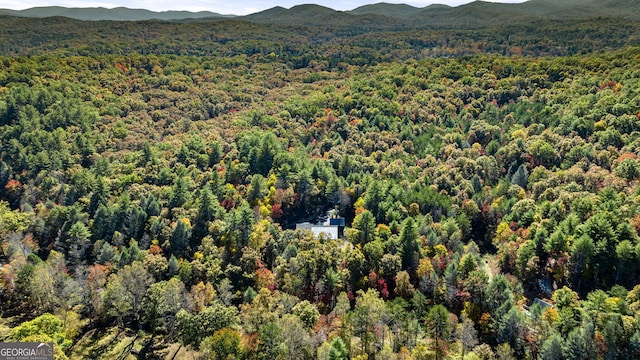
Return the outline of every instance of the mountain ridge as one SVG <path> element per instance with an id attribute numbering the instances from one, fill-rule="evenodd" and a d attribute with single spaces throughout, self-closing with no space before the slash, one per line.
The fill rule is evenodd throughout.
<path id="1" fill-rule="evenodd" d="M 0 9 L 0 15 L 35 18 L 41 18 L 59 16 L 66 17 L 78 20 L 91 21 L 117 21 L 172 20 L 194 19 L 215 18 L 225 18 L 234 17 L 234 15 L 225 15 L 208 11 L 203 11 L 195 12 L 178 10 L 162 11 L 153 11 L 145 9 L 135 9 L 124 7 L 109 8 L 101 7 L 72 8 L 57 6 L 51 6 L 47 7 L 35 7 L 23 10 Z"/>
<path id="2" fill-rule="evenodd" d="M 498 3 L 482 1 L 475 1 L 454 7 L 443 5 L 431 5 L 419 8 L 404 4 L 379 3 L 362 6 L 350 11 L 337 11 L 323 6 L 307 4 L 295 6 L 289 9 L 279 7 L 276 17 L 268 10 L 238 18 L 245 20 L 273 24 L 283 23 L 301 25 L 353 25 L 368 16 L 377 16 L 384 24 L 379 26 L 411 28 L 436 27 L 457 28 L 476 28 L 490 26 L 496 24 L 518 24 L 524 22 L 551 20 L 584 20 L 604 17 L 640 21 L 640 11 L 635 10 L 640 4 L 639 0 L 563 0 L 559 1 L 541 0 L 530 0 L 523 3 Z"/>
<path id="3" fill-rule="evenodd" d="M 213 12 L 167 11 L 158 12 L 142 9 L 134 9 L 119 7 L 111 9 L 100 7 L 89 8 L 37 7 L 24 10 L 16 10 L 0 9 L 0 15 L 41 18 L 45 17 L 60 16 L 87 21 L 99 21 L 103 20 L 124 21 L 158 20 L 169 21 L 194 19 L 215 20 L 233 18 L 260 23 L 298 25 L 311 25 L 348 26 L 361 25 L 385 28 L 392 27 L 412 28 L 428 26 L 469 28 L 486 26 L 497 23 L 512 24 L 524 21 L 547 20 L 585 19 L 603 17 L 618 18 L 640 22 L 640 0 L 531 0 L 520 3 L 497 3 L 478 0 L 454 7 L 445 5 L 434 4 L 420 8 L 405 4 L 397 4 L 382 2 L 365 5 L 346 11 L 338 11 L 325 6 L 314 4 L 302 4 L 287 8 L 277 6 L 258 12 L 243 16 L 225 15 Z"/>

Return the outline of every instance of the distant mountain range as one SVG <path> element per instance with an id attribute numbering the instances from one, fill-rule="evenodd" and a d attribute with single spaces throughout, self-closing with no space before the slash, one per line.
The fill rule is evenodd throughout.
<path id="1" fill-rule="evenodd" d="M 18 10 L 0 9 L 0 15 L 24 17 L 41 18 L 58 16 L 87 21 L 100 21 L 104 20 L 117 21 L 167 20 L 201 19 L 206 18 L 224 18 L 233 17 L 233 15 L 224 15 L 207 11 L 196 12 L 184 11 L 168 11 L 158 12 L 142 9 L 132 9 L 123 7 L 119 7 L 110 9 L 101 7 L 91 8 L 70 8 L 53 6 L 51 7 L 38 7 L 22 10 Z"/>
<path id="2" fill-rule="evenodd" d="M 443 5 L 432 5 L 422 8 L 418 8 L 403 4 L 379 3 L 360 7 L 350 11 L 340 12 L 315 5 L 301 5 L 286 9 L 280 8 L 276 11 L 269 10 L 244 17 L 252 21 L 277 24 L 284 22 L 295 24 L 306 24 L 313 23 L 318 25 L 336 22 L 337 17 L 342 21 L 353 23 L 359 21 L 353 18 L 369 18 L 375 16 L 382 17 L 381 21 L 390 26 L 417 27 L 479 27 L 495 25 L 514 24 L 539 20 L 583 20 L 597 18 L 618 18 L 640 22 L 640 0 L 530 0 L 523 3 L 499 3 L 476 1 L 455 7 Z"/>
<path id="3" fill-rule="evenodd" d="M 88 21 L 108 20 L 119 21 L 207 19 L 217 20 L 233 17 L 243 20 L 261 23 L 273 24 L 334 26 L 339 25 L 351 26 L 392 27 L 410 28 L 435 26 L 440 27 L 472 28 L 500 24 L 512 24 L 542 20 L 582 20 L 594 18 L 618 18 L 640 22 L 640 0 L 530 0 L 523 3 L 513 4 L 478 1 L 455 7 L 443 5 L 432 5 L 422 8 L 401 4 L 380 3 L 362 6 L 350 11 L 338 11 L 325 7 L 311 4 L 295 6 L 289 9 L 277 7 L 245 16 L 224 15 L 212 12 L 199 12 L 177 11 L 156 12 L 140 9 L 130 9 L 121 7 L 112 9 L 100 8 L 83 8 L 41 7 L 22 10 L 0 10 L 0 15 L 41 18 L 59 16 Z"/>

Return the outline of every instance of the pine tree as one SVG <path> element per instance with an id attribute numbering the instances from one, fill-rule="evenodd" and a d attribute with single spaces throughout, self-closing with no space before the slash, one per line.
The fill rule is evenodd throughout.
<path id="1" fill-rule="evenodd" d="M 408 217 L 403 223 L 400 235 L 400 252 L 402 260 L 402 265 L 403 269 L 413 269 L 418 266 L 419 256 L 419 248 L 417 227 L 416 226 L 415 221 L 412 217 Z"/>
<path id="2" fill-rule="evenodd" d="M 211 192 L 208 186 L 205 186 L 200 192 L 198 208 L 198 213 L 193 228 L 193 242 L 192 246 L 196 246 L 198 242 L 208 234 L 208 226 L 210 221 L 214 220 L 218 212 L 219 204 Z"/>
<path id="3" fill-rule="evenodd" d="M 189 191 L 186 179 L 183 177 L 179 177 L 174 181 L 174 185 L 172 189 L 169 204 L 169 209 L 170 209 L 182 206 L 187 200 L 189 196 L 188 190 Z"/>
<path id="4" fill-rule="evenodd" d="M 187 250 L 191 236 L 191 230 L 186 223 L 181 220 L 178 220 L 174 229 L 172 233 L 170 242 L 171 246 L 171 252 L 177 255 L 184 256 Z"/>
<path id="5" fill-rule="evenodd" d="M 426 324 L 428 333 L 435 339 L 436 345 L 435 360 L 442 359 L 444 355 L 443 346 L 442 342 L 448 342 L 450 339 L 452 331 L 452 326 L 449 317 L 449 313 L 443 305 L 437 304 L 432 307 L 427 315 Z"/>

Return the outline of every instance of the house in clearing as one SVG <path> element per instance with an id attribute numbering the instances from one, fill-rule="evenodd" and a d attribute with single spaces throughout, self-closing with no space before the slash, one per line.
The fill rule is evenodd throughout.
<path id="1" fill-rule="evenodd" d="M 345 219 L 338 217 L 330 217 L 328 220 L 321 224 L 313 224 L 309 222 L 305 222 L 296 224 L 296 230 L 300 229 L 309 230 L 313 232 L 316 237 L 323 233 L 331 239 L 339 239 L 344 237 Z"/>

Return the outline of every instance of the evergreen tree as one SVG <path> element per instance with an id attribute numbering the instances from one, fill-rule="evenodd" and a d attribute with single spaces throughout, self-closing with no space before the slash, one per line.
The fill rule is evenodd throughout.
<path id="1" fill-rule="evenodd" d="M 541 360 L 564 360 L 565 356 L 563 353 L 563 340 L 561 336 L 557 333 L 553 333 L 544 341 L 540 350 L 539 357 L 537 357 Z"/>
<path id="2" fill-rule="evenodd" d="M 212 167 L 218 163 L 221 160 L 222 156 L 222 150 L 218 142 L 217 141 L 213 141 L 210 145 L 209 156 L 209 166 Z"/>
<path id="3" fill-rule="evenodd" d="M 349 360 L 349 355 L 348 350 L 343 340 L 339 337 L 335 337 L 330 344 L 330 348 L 328 352 L 328 360 Z"/>
<path id="4" fill-rule="evenodd" d="M 429 311 L 426 321 L 427 331 L 436 341 L 435 359 L 442 359 L 445 354 L 444 351 L 444 344 L 450 340 L 453 328 L 449 318 L 449 313 L 444 306 L 439 304 L 433 306 Z"/>
<path id="5" fill-rule="evenodd" d="M 171 196 L 168 205 L 170 209 L 182 206 L 189 198 L 189 191 L 187 182 L 184 177 L 181 176 L 176 178 L 171 192 Z"/>
<path id="6" fill-rule="evenodd" d="M 524 356 L 525 321 L 524 314 L 520 312 L 517 308 L 511 307 L 508 311 L 498 319 L 496 333 L 496 339 L 498 343 L 508 343 L 515 353 L 517 358 L 523 358 Z"/>
<path id="7" fill-rule="evenodd" d="M 357 238 L 359 243 L 364 245 L 368 243 L 374 239 L 376 225 L 375 220 L 371 212 L 365 209 L 365 211 L 356 216 L 353 223 L 353 228 L 359 230 Z"/>
<path id="8" fill-rule="evenodd" d="M 214 220 L 218 213 L 219 204 L 211 192 L 208 186 L 205 186 L 200 192 L 198 208 L 198 213 L 193 228 L 192 246 L 195 247 L 199 241 L 207 235 L 209 222 Z"/>
<path id="9" fill-rule="evenodd" d="M 282 336 L 282 329 L 275 323 L 269 323 L 261 326 L 258 332 L 258 345 L 256 351 L 258 360 L 265 360 L 284 359 L 285 350 L 284 345 L 284 340 Z"/>
<path id="10" fill-rule="evenodd" d="M 412 217 L 408 217 L 403 223 L 399 241 L 400 243 L 400 252 L 402 260 L 402 265 L 403 269 L 413 269 L 417 267 L 419 259 L 419 251 L 420 249 L 418 241 L 418 233 L 415 221 Z"/>
<path id="11" fill-rule="evenodd" d="M 110 198 L 110 189 L 104 180 L 104 178 L 100 176 L 97 179 L 96 187 L 91 196 L 88 208 L 88 212 L 90 216 L 94 216 L 96 212 L 101 205 L 108 206 Z"/>
<path id="12" fill-rule="evenodd" d="M 170 246 L 172 253 L 180 256 L 184 256 L 188 248 L 191 236 L 191 230 L 187 224 L 181 220 L 178 220 L 175 226 L 171 235 Z"/>
<path id="13" fill-rule="evenodd" d="M 596 358 L 594 340 L 594 327 L 592 322 L 588 321 L 582 327 L 574 328 L 569 334 L 566 340 L 563 355 L 566 360 L 572 360 L 591 359 Z"/>
<path id="14" fill-rule="evenodd" d="M 67 240 L 66 240 L 68 252 L 68 262 L 73 265 L 78 265 L 86 259 L 86 253 L 90 246 L 90 242 L 91 234 L 88 228 L 81 222 L 77 222 L 70 228 Z"/>

